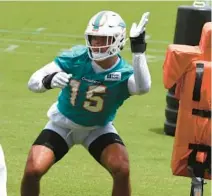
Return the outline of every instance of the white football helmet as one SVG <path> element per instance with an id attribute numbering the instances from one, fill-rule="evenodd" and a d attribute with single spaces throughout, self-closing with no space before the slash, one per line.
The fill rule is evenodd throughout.
<path id="1" fill-rule="evenodd" d="M 119 53 L 123 48 L 125 44 L 126 40 L 126 25 L 124 21 L 120 16 L 120 15 L 114 12 L 110 11 L 101 11 L 95 15 L 91 18 L 85 31 L 85 35 L 86 45 L 88 47 L 88 51 L 89 57 L 93 60 L 98 60 L 100 61 L 106 59 Z M 100 46 L 92 46 L 90 41 L 91 41 L 92 36 L 105 36 L 107 37 L 107 41 L 106 45 Z M 108 48 L 105 52 L 101 52 L 101 48 Z M 95 47 L 95 53 L 93 50 Z M 96 52 L 98 47 L 98 52 Z"/>

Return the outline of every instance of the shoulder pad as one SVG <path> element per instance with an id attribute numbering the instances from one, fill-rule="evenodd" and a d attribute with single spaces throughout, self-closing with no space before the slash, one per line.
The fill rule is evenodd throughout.
<path id="1" fill-rule="evenodd" d="M 70 50 L 63 51 L 60 55 L 62 57 L 64 57 L 73 58 L 71 59 L 81 57 L 87 55 L 87 47 L 82 45 L 75 45 L 77 46 L 73 46 Z"/>

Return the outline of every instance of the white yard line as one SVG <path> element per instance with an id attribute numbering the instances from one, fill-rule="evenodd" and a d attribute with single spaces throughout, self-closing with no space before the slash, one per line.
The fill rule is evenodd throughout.
<path id="1" fill-rule="evenodd" d="M 47 41 L 31 40 L 15 39 L 4 38 L 0 38 L 0 41 L 5 42 L 17 42 L 21 43 L 36 44 L 47 45 L 51 45 L 70 46 L 71 44 L 59 42 L 51 41 Z"/>
<path id="2" fill-rule="evenodd" d="M 0 38 L 0 44 L 9 44 L 4 48 L 0 48 L 0 53 L 8 53 L 18 55 L 23 55 L 44 56 L 56 56 L 57 54 L 38 53 L 28 52 L 21 52 L 14 50 L 21 46 L 14 44 L 17 43 L 41 45 L 64 46 L 61 48 L 71 48 L 72 44 L 71 43 L 56 41 L 44 41 L 38 40 L 22 39 L 4 38 Z M 70 34 L 64 33 L 43 33 L 43 31 L 47 29 L 43 27 L 41 27 L 36 29 L 18 30 L 0 29 L 0 33 L 17 34 L 25 34 L 30 35 L 28 34 L 35 35 L 42 35 L 48 37 L 63 37 L 79 39 L 84 39 L 84 37 L 79 35 Z M 147 48 L 147 53 L 146 51 L 148 62 L 155 62 L 164 60 L 164 57 L 165 51 L 152 48 Z M 152 40 L 150 40 L 150 36 L 148 34 L 147 39 L 149 43 L 165 44 L 168 44 L 168 41 Z M 122 52 L 129 52 L 131 48 L 126 46 L 124 51 Z M 130 63 L 132 61 L 128 59 L 127 59 Z M 60 51 L 64 50 L 65 49 L 60 49 Z M 154 55 L 150 54 L 148 53 L 153 53 Z M 156 52 L 159 55 L 155 55 Z"/>
<path id="3" fill-rule="evenodd" d="M 25 34 L 38 35 L 42 35 L 48 37 L 63 37 L 79 39 L 84 39 L 84 36 L 82 35 L 71 34 L 70 32 L 70 34 L 66 33 L 44 33 L 40 31 L 42 31 L 46 29 L 47 28 L 42 27 L 40 28 L 39 28 L 35 30 L 27 30 L 29 31 L 23 30 L 16 30 L 4 29 L 0 29 L 0 33 L 21 34 Z M 169 41 L 159 40 L 152 40 L 150 39 L 150 35 L 147 35 L 147 41 L 148 43 L 163 44 L 167 44 L 171 43 Z"/>
<path id="4" fill-rule="evenodd" d="M 71 49 L 71 46 L 72 44 L 63 42 L 49 41 L 32 40 L 15 39 L 4 38 L 0 38 L 0 42 L 7 43 L 7 42 L 18 43 L 16 42 L 20 43 L 31 44 L 43 45 L 47 45 L 64 46 L 69 46 Z M 154 49 L 150 48 L 147 48 L 147 52 L 160 53 L 166 54 L 165 53 L 165 51 L 163 50 Z M 129 47 L 125 47 L 125 51 L 124 49 L 123 52 L 127 52 L 131 49 Z"/>
<path id="5" fill-rule="evenodd" d="M 147 47 L 146 52 L 157 53 L 161 54 L 165 54 L 166 51 L 165 50 L 161 50 L 150 48 Z M 125 47 L 123 50 L 123 52 L 128 52 L 132 49 L 129 47 Z"/>
<path id="6" fill-rule="evenodd" d="M 18 49 L 19 45 L 10 45 L 5 49 L 3 50 L 6 52 L 13 52 L 17 47 Z"/>
<path id="7" fill-rule="evenodd" d="M 73 38 L 77 38 L 84 39 L 84 37 L 79 35 L 72 34 L 62 33 L 43 33 L 41 34 L 47 37 L 62 37 Z M 24 34 L 39 35 L 35 32 L 37 31 L 30 31 L 32 30 L 28 31 L 13 30 L 5 29 L 0 29 L 0 33 L 4 33 L 19 34 Z"/>
<path id="8" fill-rule="evenodd" d="M 46 56 L 50 57 L 58 55 L 56 54 L 40 53 L 26 52 L 11 51 L 11 52 L 6 51 L 4 48 L 0 48 L 0 53 L 12 54 L 17 55 L 35 56 Z M 150 62 L 154 62 L 163 61 L 164 59 L 164 57 L 163 56 L 159 56 L 147 55 L 147 61 Z M 130 59 L 126 59 L 127 61 L 131 63 L 133 61 Z"/>
<path id="9" fill-rule="evenodd" d="M 46 28 L 40 27 L 41 28 L 37 28 L 35 31 L 36 33 L 40 33 L 45 30 L 46 30 Z"/>
<path id="10" fill-rule="evenodd" d="M 17 55 L 25 55 L 29 56 L 27 55 L 38 56 L 50 56 L 48 57 L 53 56 L 55 56 L 53 54 L 41 53 L 35 53 L 31 52 L 33 53 L 29 52 L 20 52 L 14 51 L 10 52 L 10 53 L 1 48 L 0 49 L 0 53 L 14 54 Z"/>

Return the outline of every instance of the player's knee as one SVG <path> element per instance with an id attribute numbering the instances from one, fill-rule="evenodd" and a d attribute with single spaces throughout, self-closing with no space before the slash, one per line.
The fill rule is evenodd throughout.
<path id="1" fill-rule="evenodd" d="M 24 173 L 25 177 L 30 178 L 39 179 L 44 175 L 45 171 L 40 163 L 32 160 L 28 161 L 26 166 L 25 171 Z"/>
<path id="2" fill-rule="evenodd" d="M 24 176 L 28 178 L 40 179 L 43 175 L 42 170 L 41 172 L 40 168 L 34 167 L 27 167 L 25 171 L 25 175 Z"/>
<path id="3" fill-rule="evenodd" d="M 113 177 L 113 178 L 120 177 L 124 177 L 128 178 L 129 177 L 130 169 L 129 164 L 129 160 L 125 157 L 118 156 L 116 157 L 111 157 L 108 163 L 109 167 L 109 169 Z"/>

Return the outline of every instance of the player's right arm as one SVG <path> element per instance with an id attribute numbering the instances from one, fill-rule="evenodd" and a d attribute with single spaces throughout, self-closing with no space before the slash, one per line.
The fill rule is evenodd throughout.
<path id="1" fill-rule="evenodd" d="M 41 93 L 53 88 L 64 88 L 67 84 L 68 83 L 71 76 L 71 74 L 68 74 L 66 73 L 53 61 L 35 72 L 30 78 L 28 82 L 28 88 L 32 91 L 37 93 Z"/>
<path id="2" fill-rule="evenodd" d="M 34 73 L 29 80 L 28 85 L 28 87 L 31 91 L 39 93 L 47 91 L 49 89 L 55 88 L 59 88 L 64 89 L 62 88 L 66 87 L 69 82 L 72 75 L 71 73 L 73 73 L 75 69 L 73 65 L 80 62 L 80 59 L 84 59 L 84 58 L 87 54 L 87 48 L 84 46 L 78 45 L 73 47 L 69 50 L 63 52 L 58 56 L 54 59 L 54 61 L 46 65 Z"/>

